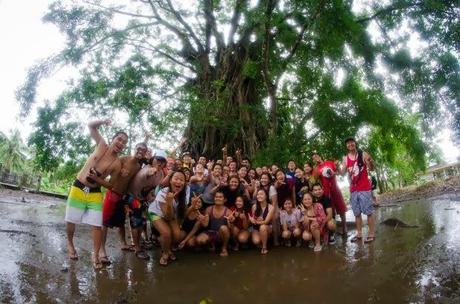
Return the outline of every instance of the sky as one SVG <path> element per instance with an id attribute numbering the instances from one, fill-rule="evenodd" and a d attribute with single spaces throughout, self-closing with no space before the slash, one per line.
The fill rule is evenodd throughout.
<path id="1" fill-rule="evenodd" d="M 19 119 L 19 105 L 15 97 L 15 90 L 25 81 L 27 69 L 39 60 L 47 57 L 58 52 L 64 46 L 64 38 L 59 32 L 57 28 L 50 24 L 45 24 L 40 20 L 46 11 L 48 6 L 52 1 L 48 0 L 0 0 L 0 107 L 0 131 L 7 134 L 13 129 L 19 129 L 24 139 L 30 134 L 35 114 L 34 113 L 24 120 Z M 45 99 L 52 100 L 66 87 L 66 81 L 72 73 L 68 67 L 59 71 L 41 82 L 38 92 L 38 104 L 43 103 Z M 441 131 L 436 140 L 442 151 L 444 160 L 448 162 L 455 162 L 460 156 L 459 148 L 454 145 L 450 139 L 451 131 L 446 129 Z"/>

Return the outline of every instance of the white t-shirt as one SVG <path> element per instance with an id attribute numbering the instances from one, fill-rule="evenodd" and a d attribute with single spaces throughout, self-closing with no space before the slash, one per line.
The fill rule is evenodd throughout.
<path id="1" fill-rule="evenodd" d="M 166 188 L 161 189 L 156 196 L 155 200 L 149 205 L 148 211 L 157 215 L 163 218 L 164 216 L 163 212 L 160 206 L 166 203 L 166 196 L 169 191 L 169 187 L 164 187 Z M 175 213 L 177 212 L 178 202 L 175 198 L 173 201 L 173 208 Z"/>
<path id="2" fill-rule="evenodd" d="M 282 226 L 287 225 L 288 228 L 294 228 L 295 224 L 301 221 L 301 213 L 299 209 L 295 208 L 290 215 L 289 213 L 288 215 L 287 211 L 283 210 L 280 213 L 280 221 Z"/>
<path id="3" fill-rule="evenodd" d="M 277 191 L 275 187 L 272 185 L 270 185 L 269 192 L 269 196 L 270 200 L 273 196 L 277 195 Z"/>

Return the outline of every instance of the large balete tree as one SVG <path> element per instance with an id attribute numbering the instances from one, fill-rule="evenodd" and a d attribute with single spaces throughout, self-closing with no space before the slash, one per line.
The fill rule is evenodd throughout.
<path id="1" fill-rule="evenodd" d="M 459 9 L 457 1 L 423 0 L 364 1 L 314 0 L 262 0 L 258 1 L 224 0 L 175 1 L 171 0 L 109 1 L 86 0 L 82 1 L 54 1 L 43 20 L 55 24 L 67 38 L 66 49 L 31 68 L 25 85 L 17 93 L 25 116 L 34 103 L 39 80 L 61 66 L 74 65 L 81 74 L 56 101 L 47 104 L 39 113 L 53 117 L 64 129 L 72 120 L 74 111 L 83 110 L 94 115 L 128 113 L 125 126 L 146 126 L 160 136 L 182 131 L 186 140 L 181 148 L 216 159 L 220 155 L 222 146 L 228 144 L 230 152 L 240 147 L 247 156 L 266 161 L 282 160 L 289 153 L 298 158 L 316 148 L 335 158 L 343 153 L 343 137 L 356 134 L 377 135 L 372 142 L 375 149 L 393 149 L 396 144 L 417 168 L 424 168 L 427 150 L 421 139 L 432 136 L 431 127 L 453 126 L 460 131 L 459 96 Z M 416 34 L 423 43 L 418 54 L 410 54 L 408 39 Z M 34 138 L 44 138 L 38 122 Z M 43 147 L 53 143 L 42 140 L 31 143 Z M 445 115 L 445 119 L 438 120 L 439 115 Z"/>

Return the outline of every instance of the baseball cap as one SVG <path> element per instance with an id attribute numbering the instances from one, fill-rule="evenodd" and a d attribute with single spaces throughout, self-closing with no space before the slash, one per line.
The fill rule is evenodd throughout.
<path id="1" fill-rule="evenodd" d="M 164 150 L 158 149 L 157 150 L 156 149 L 153 157 L 156 159 L 166 160 L 167 156 L 166 152 Z"/>

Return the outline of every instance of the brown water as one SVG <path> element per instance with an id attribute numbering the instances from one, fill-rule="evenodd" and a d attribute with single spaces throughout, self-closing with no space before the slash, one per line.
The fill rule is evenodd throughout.
<path id="1" fill-rule="evenodd" d="M 125 253 L 118 250 L 114 231 L 109 231 L 109 252 L 115 264 L 97 272 L 91 268 L 90 259 L 91 242 L 89 228 L 81 226 L 77 228 L 75 241 L 80 258 L 78 262 L 69 262 L 66 258 L 64 215 L 64 206 L 46 202 L 38 203 L 0 202 L 0 303 L 97 303 L 207 303 L 278 303 L 282 302 L 297 303 L 315 302 L 322 303 L 460 303 L 460 198 L 439 198 L 434 200 L 412 202 L 392 207 L 381 207 L 377 212 L 378 222 L 390 217 L 396 217 L 409 224 L 416 224 L 421 227 L 414 229 L 396 228 L 378 225 L 378 236 L 375 242 L 369 245 L 351 243 L 338 238 L 338 243 L 317 254 L 307 248 L 272 248 L 267 256 L 262 256 L 255 250 L 240 251 L 225 258 L 209 253 L 178 252 L 178 261 L 165 268 L 158 266 L 158 248 L 148 252 L 154 258 L 148 262 L 139 261 L 132 253 Z M 347 219 L 352 220 L 353 216 L 348 214 Z"/>

